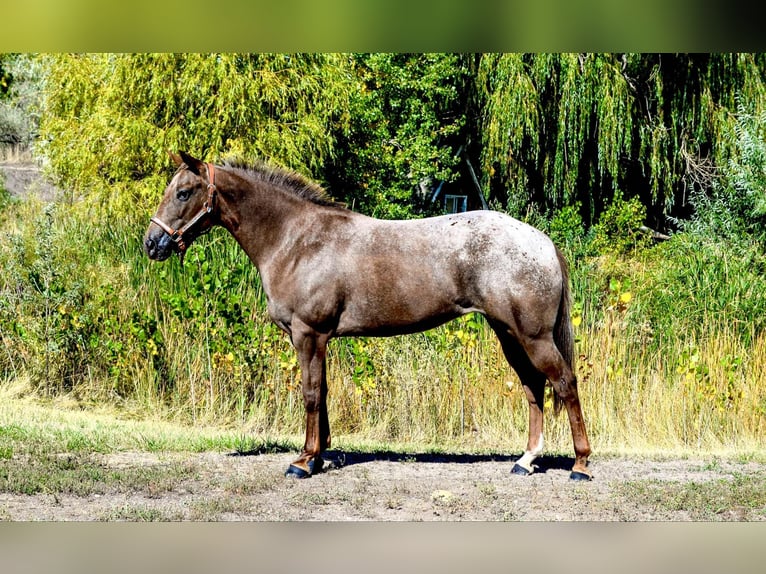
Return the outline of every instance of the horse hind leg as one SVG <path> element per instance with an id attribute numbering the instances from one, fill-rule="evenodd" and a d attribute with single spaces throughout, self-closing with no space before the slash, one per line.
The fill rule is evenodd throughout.
<path id="1" fill-rule="evenodd" d="M 536 373 L 528 372 L 521 372 L 517 370 L 529 404 L 529 421 L 528 440 L 526 449 L 522 455 L 516 462 L 511 471 L 513 474 L 528 475 L 533 473 L 535 468 L 533 463 L 544 451 L 543 416 L 545 378 Z"/>
<path id="2" fill-rule="evenodd" d="M 527 341 L 523 344 L 531 362 L 537 370 L 544 374 L 553 386 L 555 392 L 566 408 L 570 424 L 573 439 L 575 455 L 575 461 L 570 477 L 574 480 L 588 480 L 592 477 L 587 469 L 588 460 L 591 450 L 582 413 L 577 386 L 576 376 L 559 351 L 550 335 Z"/>
<path id="3" fill-rule="evenodd" d="M 509 333 L 504 325 L 490 321 L 500 341 L 507 361 L 519 377 L 529 404 L 529 417 L 528 440 L 525 451 L 512 468 L 511 473 L 521 475 L 528 475 L 534 472 L 533 462 L 542 454 L 544 447 L 543 424 L 544 393 L 546 377 L 532 365 L 524 349 Z"/>

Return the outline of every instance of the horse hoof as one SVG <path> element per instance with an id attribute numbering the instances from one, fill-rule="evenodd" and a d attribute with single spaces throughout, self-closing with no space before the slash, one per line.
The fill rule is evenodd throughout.
<path id="1" fill-rule="evenodd" d="M 311 475 L 318 474 L 322 469 L 324 465 L 323 458 L 317 457 L 309 461 L 308 465 Z"/>
<path id="2" fill-rule="evenodd" d="M 311 473 L 307 472 L 301 468 L 291 464 L 285 472 L 285 476 L 300 479 L 309 478 L 311 475 Z"/>
<path id="3" fill-rule="evenodd" d="M 517 475 L 524 476 L 528 476 L 532 474 L 532 472 L 528 469 L 522 466 L 517 463 L 513 467 L 510 472 Z"/>
<path id="4" fill-rule="evenodd" d="M 588 481 L 592 480 L 592 476 L 584 472 L 578 471 L 572 471 L 570 475 L 570 479 L 574 481 Z"/>
<path id="5" fill-rule="evenodd" d="M 307 464 L 308 468 L 308 472 L 300 467 L 293 464 L 290 465 L 285 473 L 286 477 L 300 478 L 301 479 L 310 477 L 315 474 L 319 473 L 323 467 L 324 462 L 322 458 L 317 457 L 311 460 Z"/>

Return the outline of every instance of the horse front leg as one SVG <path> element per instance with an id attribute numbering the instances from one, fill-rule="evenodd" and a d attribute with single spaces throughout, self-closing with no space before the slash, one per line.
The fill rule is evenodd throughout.
<path id="1" fill-rule="evenodd" d="M 306 415 L 306 436 L 304 446 L 300 456 L 290 464 L 285 475 L 300 478 L 306 478 L 319 472 L 324 464 L 320 454 L 330 445 L 330 431 L 327 410 L 326 349 L 329 337 L 315 332 L 309 329 L 297 331 L 293 328 L 293 343 L 297 352 L 301 371 L 302 391 Z"/>

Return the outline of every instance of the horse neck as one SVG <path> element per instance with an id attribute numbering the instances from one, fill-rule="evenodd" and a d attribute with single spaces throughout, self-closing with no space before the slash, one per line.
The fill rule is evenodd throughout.
<path id="1" fill-rule="evenodd" d="M 219 216 L 221 225 L 227 229 L 238 242 L 256 266 L 260 268 L 283 236 L 285 227 L 298 215 L 294 212 L 301 210 L 290 209 L 297 202 L 265 183 L 252 181 L 236 174 L 221 170 L 217 183 L 219 191 Z"/>

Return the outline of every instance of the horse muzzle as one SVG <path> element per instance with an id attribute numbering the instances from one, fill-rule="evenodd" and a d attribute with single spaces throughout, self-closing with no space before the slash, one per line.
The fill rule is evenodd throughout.
<path id="1" fill-rule="evenodd" d="M 166 232 L 158 228 L 154 229 L 150 229 L 145 236 L 144 243 L 144 251 L 150 259 L 157 261 L 163 261 L 169 258 L 177 249 L 177 245 Z"/>

